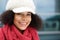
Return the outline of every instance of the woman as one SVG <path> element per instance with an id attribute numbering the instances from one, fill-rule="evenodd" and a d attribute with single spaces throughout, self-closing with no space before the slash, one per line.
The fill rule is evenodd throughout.
<path id="1" fill-rule="evenodd" d="M 1 20 L 4 25 L 1 29 L 0 27 L 0 40 L 39 40 L 39 39 L 36 29 L 40 28 L 42 23 L 41 19 L 35 14 L 35 7 L 33 1 L 34 0 L 25 0 L 27 1 L 23 0 L 9 0 L 7 3 L 6 10 L 1 16 Z M 19 3 L 20 3 L 20 4 L 19 5 Z"/>

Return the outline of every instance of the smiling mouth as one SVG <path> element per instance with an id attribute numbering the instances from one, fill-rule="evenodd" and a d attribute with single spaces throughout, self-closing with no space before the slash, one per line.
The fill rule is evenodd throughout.
<path id="1" fill-rule="evenodd" d="M 23 26 L 27 24 L 26 22 L 19 22 L 19 24 Z"/>

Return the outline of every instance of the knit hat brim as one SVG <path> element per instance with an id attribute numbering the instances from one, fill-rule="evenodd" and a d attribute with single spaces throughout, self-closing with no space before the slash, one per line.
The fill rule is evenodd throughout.
<path id="1" fill-rule="evenodd" d="M 18 8 L 15 8 L 11 10 L 15 13 L 18 13 L 27 11 L 32 13 L 35 14 L 35 11 L 32 9 L 28 7 L 22 7 Z"/>

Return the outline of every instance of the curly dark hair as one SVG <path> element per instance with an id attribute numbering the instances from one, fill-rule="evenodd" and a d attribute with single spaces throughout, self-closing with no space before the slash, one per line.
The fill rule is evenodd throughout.
<path id="1" fill-rule="evenodd" d="M 13 23 L 14 18 L 14 14 L 16 14 L 11 10 L 10 10 L 3 12 L 1 15 L 1 22 L 4 24 L 8 24 L 10 26 L 15 23 Z M 32 20 L 29 26 L 31 26 L 35 28 L 36 29 L 40 29 L 42 25 L 42 21 L 40 17 L 36 14 L 32 14 L 31 16 Z"/>

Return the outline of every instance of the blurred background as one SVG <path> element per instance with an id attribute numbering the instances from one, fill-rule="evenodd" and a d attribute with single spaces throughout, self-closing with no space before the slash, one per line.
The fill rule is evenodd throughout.
<path id="1" fill-rule="evenodd" d="M 60 40 L 60 0 L 34 0 L 35 6 L 36 4 L 36 8 L 37 16 L 38 14 L 40 18 L 41 17 L 43 21 L 43 24 L 42 29 L 38 31 L 39 36 L 41 40 Z M 7 0 L 0 0 L 0 16 L 2 13 L 3 12 L 5 11 L 5 8 Z M 2 24 L 0 20 L 0 26 L 1 28 L 3 24 Z"/>

